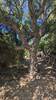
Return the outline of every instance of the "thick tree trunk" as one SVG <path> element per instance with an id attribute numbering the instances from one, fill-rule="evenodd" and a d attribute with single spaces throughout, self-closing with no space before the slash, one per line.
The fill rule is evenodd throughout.
<path id="1" fill-rule="evenodd" d="M 36 66 L 37 62 L 37 45 L 36 47 L 37 43 L 35 39 L 33 46 L 32 44 L 32 46 L 30 54 L 30 61 L 31 59 L 30 66 L 30 76 L 34 77 L 33 76 L 35 75 L 37 70 Z"/>

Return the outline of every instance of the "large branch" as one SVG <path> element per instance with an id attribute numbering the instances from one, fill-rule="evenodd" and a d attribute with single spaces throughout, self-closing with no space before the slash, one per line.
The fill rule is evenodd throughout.
<path id="1" fill-rule="evenodd" d="M 41 14 L 44 14 L 45 7 L 47 2 L 47 0 L 41 0 L 41 7 L 37 15 L 37 17 L 38 19 L 40 15 L 41 17 Z"/>
<path id="2" fill-rule="evenodd" d="M 39 31 L 39 29 L 36 30 L 36 20 L 35 13 L 33 5 L 33 0 L 28 0 L 29 11 L 30 13 L 31 20 L 31 24 L 34 36 L 39 37 L 40 36 Z M 38 18 L 40 17 L 43 12 L 44 14 L 44 11 L 47 0 L 42 0 L 41 3 L 41 7 L 37 15 L 37 19 Z"/>
<path id="3" fill-rule="evenodd" d="M 31 18 L 31 25 L 33 36 L 37 37 L 36 36 L 36 28 L 35 30 L 36 26 L 36 23 L 35 12 L 33 5 L 33 0 L 28 0 L 29 13 Z"/>
<path id="4" fill-rule="evenodd" d="M 21 31 L 20 29 L 16 23 L 12 20 L 11 21 L 10 17 L 9 17 L 4 14 L 6 13 L 2 11 L 2 13 L 0 9 L 0 11 L 0 23 L 2 23 L 7 25 L 14 31 L 18 33 L 21 40 L 25 48 L 29 49 L 29 47 L 27 41 L 26 42 L 25 37 L 22 29 Z"/>

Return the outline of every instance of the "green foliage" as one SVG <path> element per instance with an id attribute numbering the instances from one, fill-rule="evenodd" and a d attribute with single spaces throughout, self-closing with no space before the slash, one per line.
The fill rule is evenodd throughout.
<path id="1" fill-rule="evenodd" d="M 16 62 L 17 54 L 16 47 L 14 41 L 12 41 L 12 38 L 10 34 L 6 35 L 6 33 L 4 36 L 0 36 L 0 65 L 4 66 L 3 65 L 5 66 L 3 67 L 10 65 L 11 64 L 15 64 Z"/>
<path id="2" fill-rule="evenodd" d="M 30 56 L 30 55 L 29 51 L 25 49 L 25 51 L 24 55 L 27 60 Z"/>
<path id="3" fill-rule="evenodd" d="M 56 34 L 52 33 L 54 34 L 47 34 L 42 37 L 39 43 L 39 47 L 45 54 L 48 53 L 46 54 L 55 53 L 56 55 Z"/>
<path id="4" fill-rule="evenodd" d="M 17 47 L 19 48 L 18 50 L 15 43 L 15 42 L 11 33 L 7 33 L 0 36 L 0 66 L 6 67 L 7 66 L 17 64 L 22 64 L 23 63 L 25 54 L 24 55 L 25 52 L 23 48 L 20 49 L 20 48 L 21 47 Z"/>

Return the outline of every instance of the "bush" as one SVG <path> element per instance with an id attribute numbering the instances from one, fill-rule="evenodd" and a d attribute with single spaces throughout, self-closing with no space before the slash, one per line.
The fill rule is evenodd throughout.
<path id="1" fill-rule="evenodd" d="M 0 66 L 1 66 L 5 67 L 10 65 L 11 64 L 15 64 L 16 62 L 17 57 L 17 53 L 15 43 L 12 39 L 12 38 L 11 34 L 5 34 L 2 36 L 1 34 L 0 39 Z"/>
<path id="2" fill-rule="evenodd" d="M 46 54 L 52 54 L 50 53 L 56 54 L 56 34 L 52 33 L 53 34 L 47 34 L 42 37 L 39 43 L 39 48 Z"/>

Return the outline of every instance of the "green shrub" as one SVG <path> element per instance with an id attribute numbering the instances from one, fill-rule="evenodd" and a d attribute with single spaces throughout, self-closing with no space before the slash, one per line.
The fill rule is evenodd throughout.
<path id="1" fill-rule="evenodd" d="M 45 54 L 48 53 L 46 54 L 50 53 L 48 54 L 53 53 L 55 53 L 56 55 L 56 34 L 52 33 L 53 34 L 47 34 L 42 37 L 39 43 L 39 47 Z"/>
<path id="2" fill-rule="evenodd" d="M 1 66 L 5 67 L 10 65 L 11 64 L 15 64 L 16 62 L 17 57 L 17 53 L 15 43 L 12 39 L 12 38 L 11 34 L 6 34 L 2 36 L 0 36 L 0 66 Z"/>

